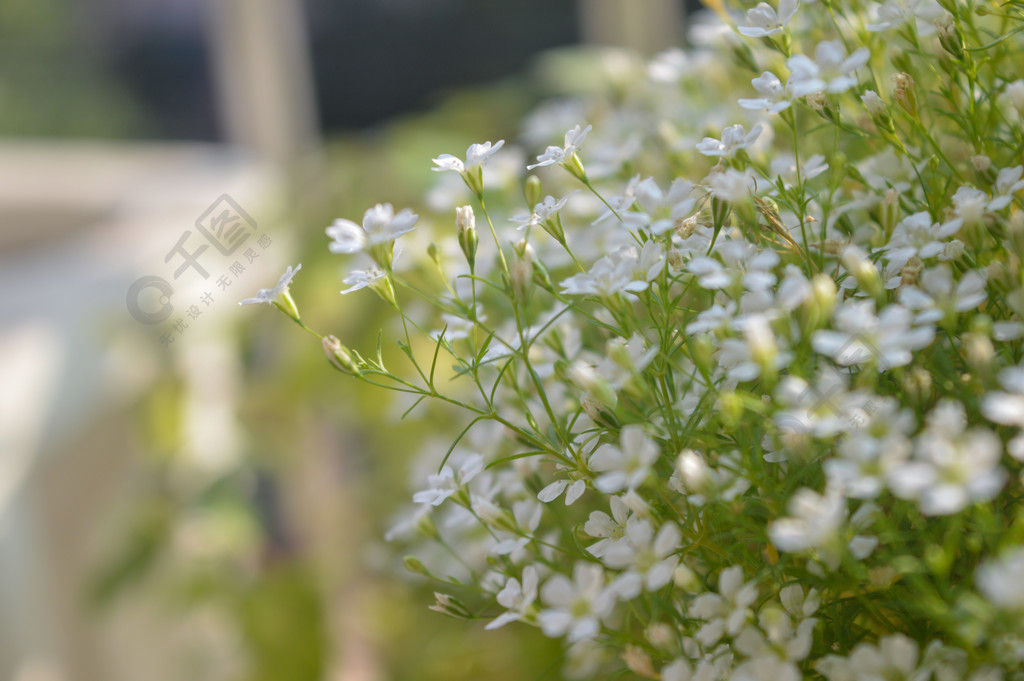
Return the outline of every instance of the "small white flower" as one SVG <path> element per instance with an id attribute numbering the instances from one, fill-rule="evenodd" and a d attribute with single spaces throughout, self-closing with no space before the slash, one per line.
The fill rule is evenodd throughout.
<path id="1" fill-rule="evenodd" d="M 521 230 L 531 226 L 541 225 L 549 219 L 553 219 L 566 204 L 571 196 L 577 192 L 573 191 L 560 199 L 556 199 L 552 196 L 547 196 L 539 203 L 534 206 L 532 214 L 526 215 L 517 215 L 510 218 L 512 222 L 518 223 L 517 229 Z"/>
<path id="2" fill-rule="evenodd" d="M 527 171 L 539 167 L 543 167 L 566 162 L 573 157 L 592 127 L 588 124 L 584 129 L 579 124 L 565 133 L 564 143 L 562 147 L 548 146 L 544 153 L 536 157 L 538 162 L 527 166 Z"/>
<path id="3" fill-rule="evenodd" d="M 746 12 L 747 26 L 739 26 L 738 31 L 743 35 L 749 37 L 764 37 L 773 35 L 782 31 L 795 14 L 799 7 L 799 0 L 779 0 L 778 12 L 764 1 Z"/>
<path id="4" fill-rule="evenodd" d="M 279 279 L 278 283 L 273 289 L 261 289 L 257 292 L 256 296 L 244 299 L 238 303 L 239 305 L 256 304 L 262 303 L 269 304 L 277 304 L 281 305 L 286 304 L 280 299 L 288 290 L 290 283 L 294 277 L 301 269 L 301 263 L 294 267 L 288 266 Z"/>
<path id="5" fill-rule="evenodd" d="M 718 580 L 718 593 L 702 593 L 695 598 L 689 612 L 696 617 L 707 621 L 694 636 L 704 646 L 714 645 L 724 635 L 736 636 L 747 622 L 751 614 L 750 608 L 758 598 L 758 588 L 754 581 L 743 583 L 743 568 L 737 564 L 721 571 Z"/>
<path id="6" fill-rule="evenodd" d="M 860 365 L 872 363 L 885 370 L 909 364 L 913 358 L 912 350 L 918 350 L 930 344 L 936 334 L 933 326 L 913 327 L 911 311 L 897 304 L 892 304 L 883 309 L 877 317 L 874 313 L 874 302 L 870 300 L 847 302 L 836 308 L 834 316 L 836 330 L 820 330 L 815 332 L 811 340 L 815 351 L 832 357 L 835 362 L 842 366 Z"/>
<path id="7" fill-rule="evenodd" d="M 784 86 L 778 77 L 772 73 L 767 71 L 750 81 L 755 89 L 764 96 L 757 98 L 746 98 L 737 100 L 739 104 L 743 109 L 754 110 L 762 110 L 774 114 L 779 113 L 792 105 L 793 93 L 788 84 Z"/>
<path id="8" fill-rule="evenodd" d="M 930 413 L 927 427 L 916 439 L 915 458 L 894 469 L 888 476 L 889 487 L 898 497 L 917 500 L 921 512 L 927 515 L 950 515 L 960 511 L 972 503 L 992 500 L 1006 481 L 1006 471 L 999 466 L 1002 450 L 1001 441 L 990 431 L 981 427 L 966 431 L 966 418 L 963 405 L 951 400 L 944 400 Z"/>
<path id="9" fill-rule="evenodd" d="M 602 558 L 608 550 L 622 538 L 625 533 L 627 521 L 630 515 L 629 508 L 620 496 L 611 496 L 610 501 L 611 516 L 602 511 L 593 511 L 584 525 L 583 530 L 587 535 L 601 539 L 588 547 L 587 551 L 592 555 L 598 558 Z"/>
<path id="10" fill-rule="evenodd" d="M 1024 365 L 1002 369 L 999 375 L 1000 384 L 1009 392 L 994 391 L 984 396 L 981 403 L 982 414 L 992 422 L 1024 429 Z M 1017 460 L 1024 461 L 1024 433 L 1018 433 L 1007 445 L 1008 452 Z"/>
<path id="11" fill-rule="evenodd" d="M 349 288 L 340 291 L 343 295 L 368 287 L 372 287 L 377 282 L 385 276 L 384 271 L 375 266 L 371 266 L 363 270 L 353 270 L 343 279 L 343 283 L 349 285 Z"/>
<path id="12" fill-rule="evenodd" d="M 473 172 L 482 165 L 503 146 L 505 140 L 500 140 L 493 145 L 490 141 L 480 144 L 473 144 L 468 147 L 465 162 L 458 158 L 449 154 L 442 154 L 436 158 L 432 159 L 436 167 L 431 169 L 436 172 L 451 171 L 462 173 Z"/>
<path id="13" fill-rule="evenodd" d="M 897 294 L 898 301 L 907 308 L 917 313 L 913 321 L 918 324 L 938 322 L 948 315 L 951 319 L 957 313 L 976 308 L 987 299 L 986 280 L 984 272 L 980 270 L 972 270 L 963 274 L 960 280 L 954 288 L 951 269 L 944 262 L 937 266 L 926 270 L 922 273 L 919 280 L 920 288 L 913 286 L 902 286 Z"/>
<path id="14" fill-rule="evenodd" d="M 958 231 L 963 222 L 955 220 L 941 225 L 937 222 L 933 222 L 927 212 L 919 212 L 909 216 L 897 224 L 889 241 L 883 248 L 885 258 L 897 267 L 902 267 L 914 256 L 924 260 L 941 255 L 946 245 L 946 239 Z"/>
<path id="15" fill-rule="evenodd" d="M 562 574 L 553 575 L 541 589 L 542 601 L 550 607 L 540 612 L 537 618 L 543 632 L 550 637 L 564 636 L 571 643 L 595 637 L 600 631 L 600 622 L 611 613 L 615 601 L 613 592 L 605 586 L 604 570 L 601 566 L 592 563 L 578 562 L 574 567 L 572 582 Z"/>
<path id="16" fill-rule="evenodd" d="M 672 182 L 667 192 L 663 192 L 654 179 L 649 177 L 637 184 L 634 190 L 635 199 L 643 211 L 624 211 L 619 214 L 626 225 L 635 229 L 647 229 L 651 234 L 660 235 L 672 229 L 679 221 L 693 213 L 696 197 L 692 196 L 694 185 L 681 177 Z"/>
<path id="17" fill-rule="evenodd" d="M 376 245 L 388 243 L 413 230 L 418 217 L 408 209 L 404 209 L 396 215 L 390 203 L 376 205 L 365 212 L 362 226 L 346 219 L 338 219 L 324 231 L 333 240 L 329 245 L 330 252 L 338 254 L 346 254 L 355 253 Z"/>
<path id="18" fill-rule="evenodd" d="M 575 480 L 565 479 L 561 479 L 553 482 L 544 487 L 537 495 L 538 500 L 548 503 L 555 500 L 565 492 L 565 506 L 571 505 L 580 498 L 586 489 L 586 482 L 582 479 Z"/>
<path id="19" fill-rule="evenodd" d="M 706 137 L 696 147 L 700 153 L 709 156 L 730 157 L 734 155 L 736 151 L 750 147 L 757 139 L 763 130 L 763 126 L 759 123 L 754 126 L 748 134 L 740 123 L 725 128 L 722 132 L 722 140 Z"/>
<path id="20" fill-rule="evenodd" d="M 883 4 L 876 6 L 877 22 L 866 25 L 867 31 L 878 32 L 901 26 L 910 21 L 915 21 L 919 35 L 931 34 L 935 30 L 933 22 L 945 14 L 945 10 L 934 0 L 888 0 Z"/>
<path id="21" fill-rule="evenodd" d="M 485 629 L 492 630 L 501 627 L 510 622 L 525 619 L 530 613 L 533 604 L 537 597 L 539 580 L 536 568 L 531 564 L 524 568 L 522 575 L 522 582 L 514 578 L 509 578 L 505 586 L 497 595 L 496 601 L 508 610 L 503 613 L 486 625 Z"/>
<path id="22" fill-rule="evenodd" d="M 633 424 L 622 427 L 620 435 L 620 446 L 606 443 L 597 448 L 591 456 L 588 463 L 591 469 L 602 474 L 594 480 L 594 485 L 600 492 L 613 493 L 628 490 L 633 490 L 642 485 L 650 473 L 651 467 L 657 460 L 660 452 L 657 443 L 645 433 L 641 426 Z"/>
<path id="23" fill-rule="evenodd" d="M 634 516 L 628 520 L 622 539 L 613 543 L 604 551 L 603 562 L 611 568 L 627 570 L 613 583 L 612 587 L 621 599 L 628 600 L 636 597 L 642 591 L 657 591 L 668 584 L 679 561 L 676 553 L 681 545 L 681 534 L 676 524 L 670 521 L 662 525 L 656 534 L 650 520 Z"/>
<path id="24" fill-rule="evenodd" d="M 1024 547 L 1019 547 L 1006 553 L 998 559 L 985 562 L 976 571 L 976 581 L 980 591 L 997 608 L 1011 611 L 1024 612 L 1024 556 Z"/>
<path id="25" fill-rule="evenodd" d="M 817 46 L 814 60 L 804 55 L 796 55 L 788 59 L 786 63 L 791 72 L 789 84 L 795 97 L 802 97 L 816 92 L 841 93 L 857 85 L 857 80 L 852 74 L 867 63 L 871 52 L 866 48 L 860 48 L 848 57 L 841 41 L 821 41 Z"/>
<path id="26" fill-rule="evenodd" d="M 480 473 L 484 469 L 483 457 L 479 454 L 468 455 L 456 473 L 449 465 L 445 465 L 439 473 L 430 475 L 428 479 L 428 488 L 413 494 L 413 502 L 438 506 Z"/>

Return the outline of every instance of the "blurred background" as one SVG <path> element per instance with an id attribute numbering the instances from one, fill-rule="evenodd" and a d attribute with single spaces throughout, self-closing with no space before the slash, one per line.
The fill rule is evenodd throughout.
<path id="1" fill-rule="evenodd" d="M 408 580 L 381 538 L 407 494 L 405 467 L 416 424 L 395 427 L 397 408 L 330 371 L 315 340 L 267 308 L 238 308 L 237 301 L 273 284 L 287 264 L 304 263 L 292 289 L 308 323 L 322 332 L 372 339 L 383 322 L 373 296 L 341 298 L 338 262 L 325 248 L 324 227 L 382 200 L 414 207 L 431 185 L 430 158 L 484 140 L 517 139 L 523 115 L 573 81 L 563 65 L 597 46 L 627 47 L 647 56 L 680 42 L 686 8 L 680 0 L 4 0 L 0 5 L 0 286 L 9 293 L 0 298 L 0 678 L 21 681 L 221 680 L 558 679 L 559 646 L 514 626 L 495 633 L 427 611 L 429 589 Z"/>

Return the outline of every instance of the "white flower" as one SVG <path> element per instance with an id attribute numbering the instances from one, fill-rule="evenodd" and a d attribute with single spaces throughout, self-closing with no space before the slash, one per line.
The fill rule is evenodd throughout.
<path id="1" fill-rule="evenodd" d="M 552 196 L 547 196 L 533 207 L 533 212 L 528 215 L 517 215 L 510 218 L 512 222 L 519 223 L 517 229 L 521 230 L 531 226 L 541 225 L 548 220 L 554 218 L 558 213 L 566 204 L 569 198 L 577 192 L 573 191 L 560 199 L 556 199 Z"/>
<path id="2" fill-rule="evenodd" d="M 756 124 L 748 134 L 740 123 L 725 128 L 722 132 L 722 140 L 706 137 L 696 147 L 700 153 L 709 156 L 731 157 L 736 151 L 750 147 L 757 139 L 763 130 L 762 124 Z"/>
<path id="3" fill-rule="evenodd" d="M 880 639 L 877 645 L 865 641 L 856 645 L 848 658 L 832 655 L 826 656 L 815 665 L 815 669 L 831 681 L 851 681 L 855 679 L 889 679 L 912 680 L 922 678 L 929 678 L 930 674 L 922 676 L 915 674 L 918 668 L 919 652 L 918 644 L 904 634 L 893 634 Z"/>
<path id="4" fill-rule="evenodd" d="M 817 46 L 814 60 L 804 55 L 796 55 L 788 59 L 786 63 L 791 72 L 789 84 L 795 97 L 800 97 L 818 92 L 841 93 L 857 85 L 857 80 L 852 74 L 867 63 L 871 52 L 866 48 L 860 48 L 848 57 L 842 41 L 821 41 Z"/>
<path id="5" fill-rule="evenodd" d="M 869 31 L 878 32 L 898 27 L 914 19 L 920 36 L 935 32 L 933 22 L 945 14 L 945 10 L 934 0 L 887 0 L 884 4 L 876 6 L 877 22 L 868 24 L 866 27 Z"/>
<path id="6" fill-rule="evenodd" d="M 976 573 L 976 581 L 979 589 L 988 600 L 998 608 L 1013 611 L 1024 611 L 1024 555 L 1024 547 L 1018 547 L 1014 550 L 1006 553 L 998 559 L 987 561 L 980 566 Z"/>
<path id="7" fill-rule="evenodd" d="M 596 295 L 609 298 L 621 293 L 634 293 L 648 289 L 648 280 L 638 280 L 634 275 L 634 265 L 638 262 L 639 254 L 633 248 L 626 248 L 599 259 L 588 272 L 578 274 L 562 281 L 562 293 L 578 295 Z"/>
<path id="8" fill-rule="evenodd" d="M 349 285 L 349 288 L 340 291 L 343 295 L 368 287 L 372 287 L 378 281 L 385 276 L 385 272 L 376 266 L 371 266 L 363 270 L 353 270 L 343 279 L 343 283 Z"/>
<path id="9" fill-rule="evenodd" d="M 646 228 L 651 234 L 660 235 L 672 229 L 678 222 L 692 213 L 697 199 L 692 196 L 693 184 L 682 178 L 678 178 L 672 182 L 667 192 L 663 192 L 654 179 L 649 177 L 637 184 L 634 190 L 635 199 L 642 209 L 642 212 L 634 211 L 619 212 L 621 217 L 626 226 L 637 229 Z"/>
<path id="10" fill-rule="evenodd" d="M 668 584 L 679 561 L 675 554 L 680 548 L 681 534 L 676 524 L 670 521 L 663 524 L 656 534 L 650 520 L 634 516 L 627 521 L 625 532 L 622 538 L 608 546 L 602 559 L 610 568 L 627 570 L 611 586 L 624 601 L 634 598 L 643 590 L 655 591 Z"/>
<path id="11" fill-rule="evenodd" d="M 279 279 L 278 283 L 273 289 L 260 289 L 257 293 L 255 297 L 247 298 L 239 302 L 238 305 L 257 304 L 261 303 L 270 304 L 286 305 L 282 298 L 287 292 L 291 281 L 302 267 L 301 263 L 294 267 L 288 266 Z"/>
<path id="12" fill-rule="evenodd" d="M 757 181 L 749 169 L 741 172 L 733 168 L 728 168 L 723 172 L 714 172 L 707 176 L 704 181 L 711 195 L 728 203 L 736 203 L 748 199 L 757 188 Z"/>
<path id="13" fill-rule="evenodd" d="M 543 633 L 550 637 L 565 636 L 570 643 L 592 638 L 600 632 L 600 621 L 610 614 L 614 606 L 614 593 L 605 586 L 604 571 L 602 567 L 592 563 L 578 562 L 574 567 L 572 582 L 565 575 L 557 574 L 550 578 L 541 589 L 542 601 L 550 607 L 540 612 L 537 618 Z"/>
<path id="14" fill-rule="evenodd" d="M 789 552 L 815 551 L 819 559 L 828 567 L 834 569 L 839 565 L 846 535 L 846 522 L 848 515 L 846 499 L 838 488 L 828 488 L 822 496 L 807 488 L 801 488 L 790 500 L 788 508 L 791 516 L 770 523 L 768 530 L 770 538 L 779 550 Z M 856 536 L 847 545 L 856 558 L 866 557 L 874 548 L 877 543 L 873 538 Z"/>
<path id="15" fill-rule="evenodd" d="M 622 538 L 625 533 L 627 521 L 629 517 L 629 509 L 622 497 L 618 496 L 611 496 L 610 501 L 611 516 L 602 511 L 592 511 L 582 530 L 588 535 L 600 539 L 586 549 L 589 553 L 598 558 L 602 558 L 608 550 Z"/>
<path id="16" fill-rule="evenodd" d="M 643 484 L 650 472 L 651 466 L 658 460 L 659 450 L 657 443 L 645 433 L 641 426 L 633 424 L 621 428 L 620 439 L 621 447 L 606 443 L 597 448 L 591 456 L 588 464 L 591 469 L 602 474 L 594 480 L 594 485 L 600 492 L 609 493 L 635 489 Z"/>
<path id="17" fill-rule="evenodd" d="M 782 435 L 797 435 L 808 434 L 818 438 L 828 438 L 860 427 L 872 397 L 861 390 L 849 391 L 846 375 L 833 368 L 825 366 L 820 369 L 815 383 L 811 384 L 802 378 L 794 376 L 785 376 L 776 391 L 776 399 L 785 409 L 774 414 L 774 420 Z"/>
<path id="18" fill-rule="evenodd" d="M 877 497 L 884 488 L 886 476 L 911 456 L 912 445 L 908 436 L 916 426 L 913 413 L 899 404 L 894 398 L 873 396 L 866 400 L 863 405 L 851 411 L 849 417 L 852 423 L 856 418 L 856 428 L 848 431 L 838 447 L 838 456 L 826 459 L 822 465 L 830 484 L 843 491 L 846 496 L 859 499 L 869 499 Z"/>
<path id="19" fill-rule="evenodd" d="M 465 162 L 458 158 L 449 154 L 443 154 L 431 160 L 437 166 L 431 169 L 436 172 L 453 171 L 460 173 L 471 173 L 481 166 L 504 145 L 504 140 L 500 140 L 492 146 L 490 141 L 480 144 L 473 144 L 468 147 Z"/>
<path id="20" fill-rule="evenodd" d="M 473 453 L 467 457 L 456 473 L 449 465 L 445 465 L 439 473 L 430 475 L 428 479 L 428 488 L 413 494 L 413 502 L 438 506 L 455 493 L 483 470 L 484 465 L 482 455 Z"/>
<path id="21" fill-rule="evenodd" d="M 690 272 L 698 277 L 698 283 L 703 287 L 709 289 L 722 289 L 732 286 L 738 279 L 746 290 L 761 291 L 775 285 L 776 277 L 772 271 L 780 259 L 778 253 L 770 249 L 759 250 L 756 246 L 745 240 L 729 240 L 720 243 L 715 252 L 721 257 L 721 262 L 712 257 L 702 256 L 691 259 L 687 266 Z"/>
<path id="22" fill-rule="evenodd" d="M 737 100 L 739 104 L 743 109 L 754 110 L 763 110 L 769 113 L 779 113 L 792 105 L 792 91 L 788 84 L 784 87 L 779 78 L 773 73 L 766 71 L 758 77 L 754 78 L 751 82 L 755 89 L 764 96 L 757 98 L 746 98 Z"/>
<path id="23" fill-rule="evenodd" d="M 759 3 L 756 7 L 747 11 L 746 16 L 747 26 L 739 26 L 738 29 L 741 34 L 748 37 L 765 37 L 781 32 L 789 22 L 795 14 L 799 6 L 799 0 L 779 0 L 778 12 L 765 2 Z"/>
<path id="24" fill-rule="evenodd" d="M 898 301 L 907 308 L 916 312 L 914 322 L 918 324 L 938 322 L 948 315 L 952 317 L 958 312 L 962 312 L 976 308 L 987 299 L 985 271 L 973 270 L 964 273 L 954 289 L 951 269 L 944 262 L 937 266 L 924 271 L 919 278 L 920 288 L 913 286 L 902 286 L 897 294 Z"/>
<path id="25" fill-rule="evenodd" d="M 999 375 L 999 382 L 1008 392 L 991 392 L 984 396 L 981 403 L 982 414 L 991 421 L 1002 424 L 1024 429 L 1024 365 L 1002 369 Z M 1018 433 L 1007 445 L 1009 453 L 1017 460 L 1024 461 L 1024 433 Z"/>
<path id="26" fill-rule="evenodd" d="M 939 403 L 929 415 L 927 428 L 916 438 L 915 458 L 899 466 L 888 475 L 889 488 L 900 498 L 917 500 L 921 512 L 927 515 L 950 515 L 960 511 L 972 503 L 992 500 L 1006 481 L 1006 472 L 998 465 L 1002 454 L 1001 441 L 990 431 L 981 427 L 966 431 L 966 419 L 963 404 L 948 399 Z"/>
<path id="27" fill-rule="evenodd" d="M 538 162 L 527 166 L 527 170 L 562 163 L 572 158 L 593 126 L 588 125 L 583 129 L 579 124 L 565 133 L 564 147 L 548 146 L 545 152 L 537 157 Z"/>
<path id="28" fill-rule="evenodd" d="M 986 207 L 991 211 L 999 211 L 1011 203 L 1014 194 L 1024 188 L 1024 179 L 1021 179 L 1024 174 L 1024 166 L 1019 165 L 1000 170 L 994 184 L 994 197 Z"/>
<path id="29" fill-rule="evenodd" d="M 418 217 L 406 208 L 396 215 L 390 203 L 376 205 L 365 212 L 362 226 L 346 219 L 338 219 L 324 231 L 334 240 L 328 245 L 331 252 L 344 254 L 355 253 L 376 245 L 388 243 L 413 230 Z"/>
<path id="30" fill-rule="evenodd" d="M 747 622 L 751 614 L 750 606 L 758 599 L 758 589 L 754 581 L 743 583 L 743 571 L 741 566 L 735 565 L 720 571 L 718 582 L 719 586 L 718 593 L 702 593 L 695 598 L 690 608 L 690 612 L 693 616 L 707 621 L 694 637 L 705 646 L 713 645 L 725 634 L 736 636 Z"/>
<path id="31" fill-rule="evenodd" d="M 890 304 L 875 317 L 873 300 L 847 302 L 838 307 L 834 314 L 835 330 L 820 330 L 815 332 L 811 340 L 815 351 L 832 357 L 837 364 L 844 366 L 867 364 L 876 364 L 881 371 L 909 364 L 913 357 L 912 351 L 921 349 L 932 342 L 935 331 L 932 326 L 911 327 L 912 317 L 910 311 L 898 304 Z"/>
<path id="32" fill-rule="evenodd" d="M 919 212 L 909 216 L 897 224 L 889 241 L 883 248 L 886 259 L 898 267 L 905 265 L 910 258 L 915 256 L 923 260 L 941 255 L 946 246 L 946 239 L 958 231 L 962 223 L 955 220 L 941 225 L 937 222 L 933 222 L 927 212 Z"/>
<path id="33" fill-rule="evenodd" d="M 571 505 L 580 498 L 586 489 L 586 482 L 582 479 L 575 480 L 563 479 L 559 479 L 547 485 L 538 493 L 537 498 L 544 503 L 549 503 L 555 500 L 565 491 L 565 506 Z"/>
<path id="34" fill-rule="evenodd" d="M 485 629 L 492 630 L 501 627 L 510 622 L 524 619 L 528 616 L 537 597 L 539 581 L 536 568 L 531 564 L 524 568 L 522 575 L 522 582 L 514 578 L 509 578 L 505 586 L 497 595 L 496 601 L 508 610 L 503 613 L 486 625 Z"/>

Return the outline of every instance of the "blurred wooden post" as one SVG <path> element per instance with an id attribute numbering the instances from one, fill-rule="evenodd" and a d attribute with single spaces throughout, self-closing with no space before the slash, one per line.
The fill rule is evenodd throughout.
<path id="1" fill-rule="evenodd" d="M 583 39 L 586 43 L 622 47 L 633 49 L 646 56 L 682 43 L 684 22 L 682 0 L 578 0 L 578 9 Z"/>
<path id="2" fill-rule="evenodd" d="M 287 163 L 317 147 L 318 130 L 310 55 L 302 3 L 294 0 L 215 0 L 209 3 L 209 43 L 213 59 L 225 138 L 234 145 L 255 152 L 265 159 Z"/>

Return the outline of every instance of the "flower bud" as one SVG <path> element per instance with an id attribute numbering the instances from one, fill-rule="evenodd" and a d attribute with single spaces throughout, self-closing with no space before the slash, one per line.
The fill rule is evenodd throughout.
<path id="1" fill-rule="evenodd" d="M 345 348 L 337 337 L 333 335 L 327 335 L 322 338 L 322 345 L 329 362 L 338 370 L 354 376 L 359 376 L 361 372 L 357 364 L 353 359 L 349 351 Z"/>
<path id="2" fill-rule="evenodd" d="M 675 586 L 686 591 L 695 592 L 702 586 L 698 577 L 692 569 L 684 564 L 680 563 L 673 573 L 673 582 Z"/>
<path id="3" fill-rule="evenodd" d="M 621 656 L 626 666 L 635 674 L 641 677 L 649 679 L 657 679 L 661 677 L 655 670 L 650 656 L 639 646 L 631 645 L 627 645 Z"/>
<path id="4" fill-rule="evenodd" d="M 958 61 L 962 61 L 964 57 L 964 49 L 963 38 L 956 26 L 954 24 L 952 16 L 946 12 L 942 17 L 934 22 L 938 35 L 940 44 L 952 57 Z"/>
<path id="5" fill-rule="evenodd" d="M 676 466 L 684 486 L 688 492 L 700 494 L 706 492 L 711 481 L 709 469 L 701 456 L 693 450 L 688 449 L 681 452 L 676 462 Z"/>
<path id="6" fill-rule="evenodd" d="M 472 206 L 467 205 L 456 208 L 456 225 L 459 245 L 472 271 L 475 265 L 475 258 L 478 246 L 478 235 L 475 226 L 475 215 Z"/>
<path id="7" fill-rule="evenodd" d="M 828 98 L 824 92 L 817 92 L 806 96 L 805 101 L 811 108 L 828 121 L 836 123 L 839 121 L 839 110 L 833 101 Z"/>
<path id="8" fill-rule="evenodd" d="M 917 118 L 918 113 L 914 79 L 907 72 L 902 72 L 891 77 L 891 81 L 893 86 L 892 95 L 893 100 L 911 116 Z"/>
<path id="9" fill-rule="evenodd" d="M 911 257 L 901 270 L 901 286 L 910 286 L 915 285 L 918 281 L 919 276 L 923 269 L 923 262 L 916 255 Z"/>
<path id="10" fill-rule="evenodd" d="M 872 90 L 867 90 L 861 97 L 861 101 L 871 116 L 876 125 L 879 129 L 890 133 L 895 134 L 895 129 L 889 112 L 888 107 L 876 92 Z"/>
<path id="11" fill-rule="evenodd" d="M 533 260 L 534 250 L 525 240 L 521 240 L 513 249 L 514 256 L 509 266 L 513 289 L 518 299 L 525 300 L 531 288 L 534 271 Z"/>
<path id="12" fill-rule="evenodd" d="M 884 293 L 880 275 L 875 265 L 868 259 L 866 254 L 859 247 L 850 245 L 845 248 L 841 256 L 841 261 L 849 273 L 854 276 L 860 286 L 877 300 L 883 297 Z"/>
<path id="13" fill-rule="evenodd" d="M 650 644 L 656 648 L 664 650 L 669 650 L 675 643 L 675 636 L 673 628 L 668 624 L 661 622 L 654 622 L 649 625 L 645 631 L 645 637 Z"/>
<path id="14" fill-rule="evenodd" d="M 430 576 L 430 572 L 418 557 L 412 555 L 408 555 L 403 558 L 403 563 L 405 567 L 409 572 L 426 576 Z"/>
<path id="15" fill-rule="evenodd" d="M 891 236 L 894 229 L 900 218 L 900 194 L 894 189 L 887 190 L 887 192 L 880 205 L 880 223 L 887 239 Z"/>
<path id="16" fill-rule="evenodd" d="M 814 312 L 815 327 L 822 321 L 829 319 L 837 303 L 837 287 L 831 276 L 823 273 L 818 273 L 811 279 L 811 296 L 807 299 Z"/>
<path id="17" fill-rule="evenodd" d="M 543 199 L 543 194 L 541 180 L 535 175 L 531 174 L 526 179 L 524 186 L 524 195 L 528 209 L 533 210 Z"/>
<path id="18" fill-rule="evenodd" d="M 753 360 L 761 369 L 763 378 L 774 376 L 776 372 L 776 361 L 778 357 L 778 348 L 774 334 L 764 316 L 760 315 L 754 315 L 749 317 L 743 331 Z"/>

